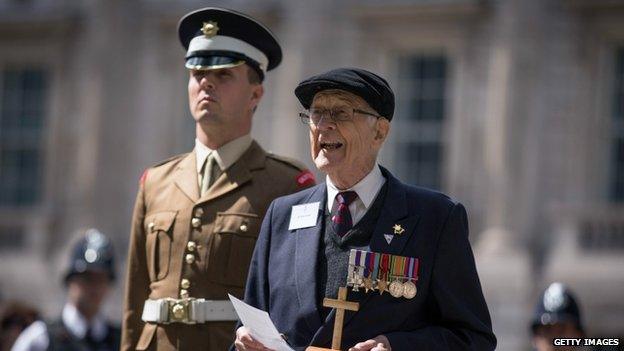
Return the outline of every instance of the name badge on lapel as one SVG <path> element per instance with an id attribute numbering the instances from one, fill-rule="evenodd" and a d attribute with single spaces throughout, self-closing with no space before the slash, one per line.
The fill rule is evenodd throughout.
<path id="1" fill-rule="evenodd" d="M 310 227 L 315 226 L 316 224 L 319 211 L 320 202 L 314 202 L 305 204 L 292 206 L 290 220 L 288 229 L 292 230 Z"/>

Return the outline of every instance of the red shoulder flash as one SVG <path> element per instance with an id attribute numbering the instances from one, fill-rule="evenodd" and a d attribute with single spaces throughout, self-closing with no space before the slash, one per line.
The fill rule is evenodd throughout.
<path id="1" fill-rule="evenodd" d="M 141 176 L 140 179 L 139 184 L 140 182 L 140 186 L 143 186 L 147 176 L 148 170 L 146 169 Z"/>
<path id="2" fill-rule="evenodd" d="M 313 185 L 316 183 L 314 174 L 311 171 L 306 169 L 300 173 L 296 176 L 296 181 L 298 185 L 298 186 L 302 187 L 306 186 Z"/>

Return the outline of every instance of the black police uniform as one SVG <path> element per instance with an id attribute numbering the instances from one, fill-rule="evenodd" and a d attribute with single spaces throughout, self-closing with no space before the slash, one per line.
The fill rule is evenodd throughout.
<path id="1" fill-rule="evenodd" d="M 46 323 L 50 342 L 47 351 L 114 351 L 119 350 L 121 335 L 120 328 L 110 323 L 107 323 L 108 332 L 105 338 L 101 340 L 96 340 L 87 333 L 86 337 L 82 339 L 79 339 L 72 335 L 61 320 L 50 323 Z"/>

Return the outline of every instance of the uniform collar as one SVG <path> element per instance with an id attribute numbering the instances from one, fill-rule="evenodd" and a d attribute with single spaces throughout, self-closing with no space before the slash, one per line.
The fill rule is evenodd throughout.
<path id="1" fill-rule="evenodd" d="M 376 163 L 372 170 L 361 180 L 349 189 L 341 190 L 336 187 L 328 176 L 326 176 L 327 196 L 327 202 L 328 210 L 331 211 L 336 196 L 339 192 L 351 190 L 356 192 L 359 198 L 367 209 L 369 208 L 386 180 L 381 171 L 378 165 Z"/>
<path id="2" fill-rule="evenodd" d="M 197 139 L 195 139 L 196 165 L 198 174 L 202 172 L 203 165 L 210 154 L 213 153 L 216 161 L 222 171 L 227 169 L 241 157 L 244 153 L 252 144 L 252 139 L 250 135 L 246 134 L 223 145 L 215 150 L 211 149 L 202 143 Z"/>
<path id="3" fill-rule="evenodd" d="M 62 320 L 64 325 L 73 335 L 79 339 L 82 339 L 86 337 L 87 330 L 89 329 L 89 324 L 85 317 L 82 315 L 74 305 L 68 302 L 65 305 L 62 312 Z M 98 313 L 91 322 L 92 337 L 97 341 L 101 341 L 106 337 L 108 332 L 105 318 L 100 314 Z"/>

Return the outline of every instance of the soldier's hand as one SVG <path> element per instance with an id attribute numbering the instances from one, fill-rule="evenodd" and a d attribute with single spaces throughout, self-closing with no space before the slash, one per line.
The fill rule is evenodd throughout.
<path id="1" fill-rule="evenodd" d="M 368 340 L 357 344 L 349 349 L 348 351 L 391 351 L 391 347 L 388 339 L 384 335 L 380 335 L 372 339 Z"/>
<path id="2" fill-rule="evenodd" d="M 236 339 L 234 343 L 237 351 L 274 351 L 266 347 L 263 344 L 256 340 L 252 337 L 248 328 L 244 327 L 239 327 L 236 332 Z"/>

